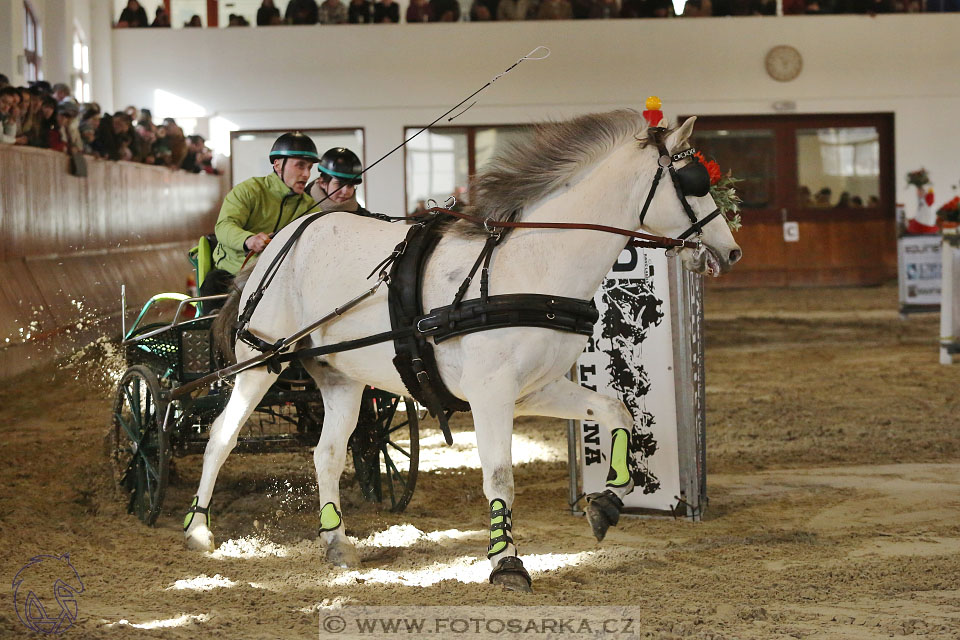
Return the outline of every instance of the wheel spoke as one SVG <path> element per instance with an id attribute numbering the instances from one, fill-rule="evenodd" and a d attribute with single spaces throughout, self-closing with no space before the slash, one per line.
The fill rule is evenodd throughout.
<path id="1" fill-rule="evenodd" d="M 391 471 L 391 467 L 396 468 L 390 459 L 385 447 L 381 451 L 385 461 L 387 480 L 391 501 L 391 505 L 395 505 L 396 501 L 394 489 L 394 483 Z"/>
<path id="2" fill-rule="evenodd" d="M 386 444 L 392 447 L 398 451 L 409 459 L 411 456 L 411 454 L 393 442 L 389 440 Z"/>
<path id="3" fill-rule="evenodd" d="M 389 429 L 388 429 L 387 433 L 388 435 L 393 433 L 409 425 L 409 419 L 399 424 Z"/>
<path id="4" fill-rule="evenodd" d="M 129 425 L 124 421 L 120 413 L 114 413 L 115 417 L 120 423 L 127 435 L 130 440 L 137 445 L 138 449 L 140 444 L 139 435 L 133 431 Z"/>

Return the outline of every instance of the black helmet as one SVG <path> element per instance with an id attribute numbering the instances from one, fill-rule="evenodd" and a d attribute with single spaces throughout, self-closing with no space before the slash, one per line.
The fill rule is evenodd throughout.
<path id="1" fill-rule="evenodd" d="M 329 177 L 335 177 L 346 183 L 356 185 L 362 183 L 361 174 L 363 170 L 362 163 L 355 153 L 343 147 L 328 149 L 319 160 L 318 171 Z"/>
<path id="2" fill-rule="evenodd" d="M 311 138 L 300 132 L 289 132 L 280 136 L 274 143 L 270 152 L 269 159 L 272 161 L 285 158 L 304 158 L 315 162 L 319 161 L 316 147 Z"/>

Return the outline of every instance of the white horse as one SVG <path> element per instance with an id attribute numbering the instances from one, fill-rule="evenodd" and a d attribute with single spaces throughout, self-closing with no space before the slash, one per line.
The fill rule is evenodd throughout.
<path id="1" fill-rule="evenodd" d="M 485 491 L 491 509 L 490 580 L 512 589 L 529 590 L 529 575 L 524 571 L 511 535 L 514 494 L 511 449 L 514 416 L 534 415 L 597 421 L 614 433 L 609 491 L 595 495 L 587 510 L 598 539 L 619 518 L 620 499 L 634 487 L 623 475 L 624 451 L 617 452 L 617 430 L 632 430 L 632 416 L 621 402 L 584 388 L 564 377 L 585 347 L 587 336 L 541 328 L 515 327 L 483 331 L 447 340 L 434 347 L 442 379 L 454 395 L 471 403 Z M 617 111 L 538 126 L 529 139 L 506 150 L 477 176 L 478 193 L 471 212 L 496 219 L 518 216 L 524 221 L 590 222 L 640 231 L 639 216 L 661 157 L 656 145 L 648 143 L 646 122 L 635 111 Z M 249 330 L 269 343 L 291 335 L 371 286 L 366 275 L 401 241 L 409 228 L 347 213 L 331 213 L 309 226 L 290 251 L 252 316 Z M 344 532 L 338 482 L 345 464 L 348 438 L 355 427 L 364 384 L 400 394 L 408 393 L 392 363 L 392 341 L 310 360 L 304 364 L 322 392 L 325 411 L 320 439 L 314 453 L 320 504 L 320 529 L 328 561 L 338 566 L 358 566 L 358 554 Z M 494 252 L 490 274 L 490 295 L 526 292 L 590 300 L 624 247 L 625 237 L 591 230 L 516 229 L 507 234 Z M 207 510 L 219 469 L 236 443 L 238 431 L 278 375 L 263 367 L 240 372 L 227 406 L 212 424 L 197 495 L 185 522 L 185 543 L 190 549 L 213 550 L 214 543 Z M 426 310 L 450 304 L 485 239 L 469 222 L 458 222 L 441 238 L 425 271 L 422 299 Z M 310 347 L 370 336 L 391 329 L 384 286 L 377 293 L 309 335 Z M 719 275 L 742 255 L 722 215 L 702 227 L 703 250 L 680 250 L 686 269 Z M 677 191 L 666 174 L 654 195 L 641 230 L 676 237 L 691 225 Z M 240 299 L 241 308 L 278 249 L 296 226 L 296 222 L 283 230 L 260 258 Z M 686 149 L 695 118 L 664 136 L 670 154 Z M 686 198 L 698 220 L 716 209 L 710 195 Z M 241 361 L 259 354 L 240 341 L 235 353 Z M 479 277 L 472 282 L 466 298 L 478 297 Z M 697 161 L 687 157 L 676 165 Z"/>

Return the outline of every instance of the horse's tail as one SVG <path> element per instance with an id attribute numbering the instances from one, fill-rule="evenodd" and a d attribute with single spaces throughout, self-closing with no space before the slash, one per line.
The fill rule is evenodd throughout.
<path id="1" fill-rule="evenodd" d="M 230 282 L 229 295 L 214 320 L 211 328 L 215 347 L 224 360 L 226 365 L 235 364 L 236 358 L 234 347 L 238 321 L 240 300 L 243 289 L 252 272 L 252 266 L 237 273 Z"/>

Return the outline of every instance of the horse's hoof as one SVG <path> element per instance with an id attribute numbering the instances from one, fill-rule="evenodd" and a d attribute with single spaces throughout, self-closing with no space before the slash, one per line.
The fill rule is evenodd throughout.
<path id="1" fill-rule="evenodd" d="M 185 534 L 184 541 L 187 549 L 198 551 L 211 552 L 215 549 L 213 533 L 205 526 L 198 525 Z"/>
<path id="2" fill-rule="evenodd" d="M 532 580 L 528 573 L 523 566 L 522 562 L 517 556 L 506 556 L 501 559 L 496 567 L 491 573 L 489 579 L 491 584 L 497 584 L 502 586 L 509 591 L 532 593 Z"/>
<path id="3" fill-rule="evenodd" d="M 609 489 L 603 492 L 592 493 L 586 496 L 587 504 L 586 515 L 597 541 L 603 540 L 609 527 L 618 523 L 623 503 L 621 499 Z"/>
<path id="4" fill-rule="evenodd" d="M 343 568 L 356 568 L 360 566 L 360 561 L 359 556 L 355 548 L 352 544 L 343 542 L 334 542 L 327 545 L 326 556 L 326 560 L 333 565 Z"/>

